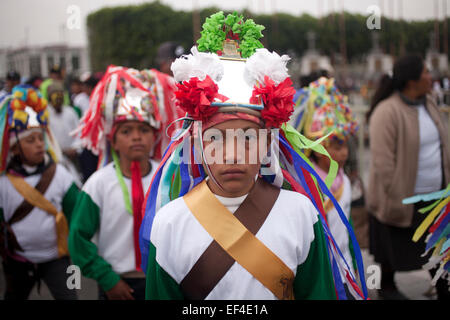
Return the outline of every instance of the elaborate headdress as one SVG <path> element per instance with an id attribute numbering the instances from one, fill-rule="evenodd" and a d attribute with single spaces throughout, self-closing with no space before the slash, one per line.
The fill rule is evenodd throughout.
<path id="1" fill-rule="evenodd" d="M 363 284 L 364 294 L 360 291 L 348 266 L 338 266 L 341 260 L 336 258 L 342 255 L 333 238 L 326 223 L 321 195 L 322 191 L 331 198 L 345 224 L 349 227 L 354 246 L 357 252 L 358 269 L 363 270 L 361 254 L 352 230 L 342 211 L 326 185 L 312 168 L 300 150 L 311 146 L 312 142 L 306 139 L 293 128 L 286 124 L 294 109 L 293 97 L 295 92 L 288 74 L 286 66 L 289 57 L 285 55 L 281 56 L 264 48 L 259 41 L 263 27 L 234 13 L 226 16 L 221 11 L 206 19 L 197 47 L 191 48 L 191 54 L 177 59 L 171 66 L 177 83 L 176 103 L 187 114 L 182 118 L 183 126 L 173 137 L 156 172 L 146 198 L 145 216 L 140 231 L 143 271 L 146 269 L 152 223 L 157 211 L 171 200 L 185 195 L 208 176 L 217 183 L 208 168 L 207 162 L 203 161 L 208 172 L 204 172 L 202 164 L 194 159 L 199 156 L 204 159 L 202 136 L 203 130 L 221 122 L 233 119 L 244 119 L 256 122 L 263 127 L 272 129 L 271 158 L 271 166 L 262 165 L 260 174 L 268 182 L 280 188 L 282 187 L 302 193 L 309 197 L 317 209 L 326 234 L 328 248 L 339 298 L 346 298 L 339 272 L 339 268 L 346 271 L 352 291 L 356 297 L 367 297 L 364 281 L 364 272 L 360 273 Z M 200 147 L 200 156 L 189 143 L 192 136 Z M 330 186 L 333 178 L 332 173 L 327 182 Z"/>
<path id="2" fill-rule="evenodd" d="M 9 149 L 13 145 L 20 139 L 26 136 L 34 128 L 43 129 L 45 134 L 44 136 L 46 145 L 46 150 L 56 163 L 61 156 L 61 152 L 59 146 L 54 138 L 48 125 L 49 115 L 47 108 L 47 100 L 43 98 L 38 90 L 28 85 L 19 85 L 14 87 L 11 94 L 2 97 L 0 101 L 0 135 L 1 139 L 0 152 L 1 161 L 0 168 L 0 173 L 3 173 L 6 168 L 7 162 L 10 155 Z"/>
<path id="3" fill-rule="evenodd" d="M 290 122 L 296 129 L 308 138 L 315 140 L 328 135 L 328 140 L 343 141 L 348 140 L 349 136 L 355 134 L 358 129 L 358 125 L 348 105 L 347 97 L 343 95 L 335 85 L 334 80 L 322 77 L 313 82 L 307 87 L 300 89 L 296 104 L 297 108 Z"/>
<path id="4" fill-rule="evenodd" d="M 161 133 L 161 117 L 157 100 L 150 90 L 150 84 L 147 78 L 137 70 L 118 66 L 111 65 L 94 89 L 90 98 L 90 105 L 88 110 L 82 118 L 79 126 L 76 131 L 80 136 L 82 144 L 94 152 L 99 155 L 99 166 L 105 166 L 111 159 L 112 155 L 108 138 L 114 134 L 115 124 L 128 120 L 133 120 L 145 122 L 155 129 L 158 137 Z"/>

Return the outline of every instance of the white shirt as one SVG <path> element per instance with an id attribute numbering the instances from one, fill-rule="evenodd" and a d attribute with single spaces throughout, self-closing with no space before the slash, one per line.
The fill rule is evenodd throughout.
<path id="1" fill-rule="evenodd" d="M 219 201 L 232 213 L 234 214 L 235 212 L 240 206 L 243 202 L 247 196 L 248 195 L 244 195 L 240 197 L 231 198 L 219 196 L 215 194 L 214 194 Z"/>
<path id="2" fill-rule="evenodd" d="M 82 191 L 88 194 L 93 202 L 99 207 L 100 225 L 99 229 L 92 239 L 97 245 L 99 255 L 112 265 L 113 271 L 119 274 L 136 270 L 133 231 L 134 225 L 133 216 L 126 211 L 123 193 L 115 171 L 114 163 L 111 163 L 103 168 L 95 172 L 87 181 L 83 187 Z M 142 183 L 144 190 L 144 194 L 149 188 L 152 178 L 159 164 L 151 159 L 151 172 L 142 178 Z M 129 194 L 131 197 L 131 179 L 124 177 L 124 181 L 128 189 Z"/>
<path id="3" fill-rule="evenodd" d="M 85 92 L 81 92 L 75 96 L 73 100 L 73 104 L 81 109 L 82 113 L 83 116 L 88 109 L 89 107 L 89 97 Z"/>
<path id="4" fill-rule="evenodd" d="M 77 128 L 79 120 L 77 115 L 73 108 L 69 106 L 63 106 L 61 112 L 57 113 L 53 106 L 49 105 L 48 109 L 50 117 L 49 124 L 53 134 L 62 150 L 74 148 L 75 144 L 76 138 L 71 136 L 70 133 Z"/>
<path id="5" fill-rule="evenodd" d="M 181 282 L 213 240 L 207 231 L 201 225 L 187 206 L 184 199 L 180 197 L 170 202 L 159 210 L 152 225 L 151 242 L 156 248 L 156 261 L 177 283 Z M 313 227 L 315 223 L 319 223 L 317 213 L 312 203 L 307 197 L 295 192 L 280 189 L 280 193 L 273 207 L 256 236 L 261 241 L 291 269 L 295 275 L 297 271 L 297 267 L 305 262 L 309 254 L 310 247 L 315 238 Z M 244 268 L 238 263 L 234 263 L 205 299 L 220 300 L 260 299 L 267 300 L 277 299 L 273 293 L 257 280 Z M 216 196 L 221 202 L 221 199 L 231 212 L 238 202 L 243 202 L 246 196 L 235 198 L 227 198 Z"/>
<path id="6" fill-rule="evenodd" d="M 25 250 L 22 252 L 17 250 L 16 254 L 24 257 L 34 263 L 40 263 L 52 260 L 58 257 L 57 241 L 54 216 L 35 206 L 30 213 L 24 218 L 11 226 L 19 244 Z M 62 211 L 62 202 L 64 197 L 74 181 L 69 172 L 62 165 L 57 165 L 55 174 L 51 182 L 44 195 L 55 207 L 58 211 Z M 23 198 L 10 182 L 6 175 L 0 177 L 0 206 L 3 210 L 5 220 L 9 220 L 19 205 L 23 202 Z M 30 185 L 35 187 L 41 178 L 42 174 L 36 174 L 23 178 Z M 29 167 L 25 170 L 31 170 L 34 168 Z"/>
<path id="7" fill-rule="evenodd" d="M 442 182 L 441 144 L 438 130 L 435 124 L 423 104 L 418 107 L 419 133 L 420 140 L 418 162 L 418 168 L 414 193 L 419 194 L 428 193 L 440 190 Z"/>

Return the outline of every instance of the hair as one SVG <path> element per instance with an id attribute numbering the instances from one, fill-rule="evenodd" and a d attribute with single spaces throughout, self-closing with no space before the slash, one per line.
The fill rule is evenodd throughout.
<path id="1" fill-rule="evenodd" d="M 91 76 L 83 82 L 86 86 L 90 88 L 94 88 L 97 84 L 99 81 L 99 80 L 92 76 Z"/>
<path id="2" fill-rule="evenodd" d="M 377 88 L 371 102 L 370 109 L 366 116 L 368 121 L 370 117 L 379 103 L 390 96 L 396 91 L 402 91 L 411 80 L 419 80 L 421 76 L 424 66 L 424 62 L 421 56 L 417 54 L 409 54 L 398 59 L 395 63 L 393 69 L 392 77 L 387 74 L 383 75 L 380 80 Z"/>

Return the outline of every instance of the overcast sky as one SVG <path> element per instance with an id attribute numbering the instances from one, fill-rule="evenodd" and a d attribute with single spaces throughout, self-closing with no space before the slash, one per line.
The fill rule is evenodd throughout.
<path id="1" fill-rule="evenodd" d="M 0 48 L 8 47 L 12 48 L 24 45 L 44 45 L 64 42 L 73 45 L 86 45 L 86 18 L 88 14 L 103 7 L 108 6 L 139 4 L 152 1 L 138 0 L 0 0 Z M 193 6 L 202 7 L 215 6 L 227 10 L 250 8 L 251 12 L 258 13 L 285 12 L 295 15 L 306 13 L 316 16 L 320 16 L 343 8 L 348 11 L 369 16 L 368 8 L 374 4 L 380 8 L 382 16 L 398 18 L 400 16 L 405 19 L 412 20 L 418 20 L 435 19 L 437 9 L 439 19 L 444 17 L 443 3 L 448 3 L 447 10 L 450 5 L 449 0 L 161 0 L 160 2 L 168 5 L 177 10 L 191 10 Z M 80 28 L 77 28 L 75 17 L 77 11 L 69 11 L 74 5 L 80 16 Z M 68 20 L 74 28 L 68 29 Z"/>

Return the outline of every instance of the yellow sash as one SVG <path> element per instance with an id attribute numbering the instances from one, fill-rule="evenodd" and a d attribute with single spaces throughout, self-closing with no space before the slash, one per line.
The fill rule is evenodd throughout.
<path id="1" fill-rule="evenodd" d="M 327 214 L 334 206 L 333 202 L 329 198 L 325 201 L 324 205 L 324 209 Z M 337 191 L 336 194 L 333 194 L 337 202 L 338 201 L 339 201 L 343 193 L 344 188 L 344 184 L 343 182 Z"/>
<path id="2" fill-rule="evenodd" d="M 294 273 L 288 268 L 281 259 L 277 256 L 257 238 L 214 196 L 207 185 L 205 180 L 188 193 L 183 198 L 188 207 L 202 226 L 227 253 L 275 295 L 279 300 L 290 300 L 294 299 L 293 290 Z"/>
<path id="3" fill-rule="evenodd" d="M 38 191 L 27 183 L 23 178 L 10 174 L 6 174 L 8 178 L 16 190 L 21 194 L 24 199 L 32 205 L 41 209 L 54 216 L 56 228 L 57 240 L 58 253 L 59 257 L 63 256 L 68 255 L 68 248 L 67 244 L 68 232 L 68 224 L 65 216 L 62 212 L 58 212 L 52 203 L 48 200 Z"/>

